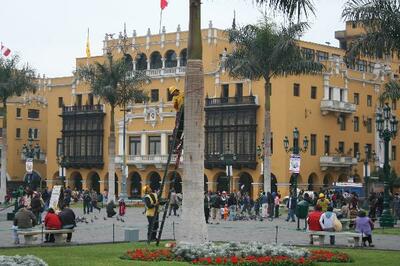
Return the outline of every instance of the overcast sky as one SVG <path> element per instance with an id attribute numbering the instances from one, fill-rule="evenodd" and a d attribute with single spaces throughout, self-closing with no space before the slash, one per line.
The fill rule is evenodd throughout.
<path id="1" fill-rule="evenodd" d="M 159 32 L 160 0 L 27 0 L 3 0 L 0 6 L 0 41 L 34 67 L 36 71 L 49 77 L 66 76 L 71 75 L 75 62 L 75 58 L 85 56 L 85 47 L 87 28 L 90 28 L 91 55 L 98 55 L 102 54 L 102 43 L 105 33 L 117 33 L 123 29 L 124 22 L 126 22 L 128 35 L 131 36 L 134 28 L 138 35 L 145 35 L 149 27 L 152 33 Z M 255 23 L 261 16 L 262 10 L 254 5 L 253 0 L 203 0 L 202 13 L 202 26 L 206 28 L 212 19 L 214 27 L 224 29 L 232 26 L 233 10 L 236 10 L 237 24 Z M 310 18 L 311 28 L 302 39 L 320 43 L 330 42 L 333 46 L 338 46 L 338 42 L 334 38 L 334 31 L 344 29 L 344 24 L 340 17 L 341 11 L 345 0 L 314 0 L 316 7 L 316 17 Z M 163 12 L 163 24 L 169 33 L 175 31 L 179 23 L 184 31 L 188 28 L 188 0 L 169 0 L 169 5 Z M 276 15 L 276 20 L 280 17 Z"/>

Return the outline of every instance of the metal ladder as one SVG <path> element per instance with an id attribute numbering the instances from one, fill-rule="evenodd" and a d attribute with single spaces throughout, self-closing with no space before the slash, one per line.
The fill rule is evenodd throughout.
<path id="1" fill-rule="evenodd" d="M 169 165 L 171 164 L 172 155 L 174 152 L 178 155 L 174 166 L 174 170 L 178 169 L 181 155 L 183 147 L 183 131 L 180 139 L 177 139 L 181 124 L 181 120 L 183 117 L 183 108 L 181 108 L 178 113 L 173 132 L 173 139 L 171 144 L 170 142 L 168 158 L 165 167 L 163 178 L 161 183 L 159 192 L 157 196 L 159 203 L 165 186 L 165 184 L 169 169 Z M 158 216 L 159 209 L 159 205 L 155 206 L 155 212 L 156 218 L 152 220 L 152 222 L 150 225 L 151 230 L 149 230 L 148 235 L 147 243 L 150 244 L 153 231 L 158 233 L 156 240 L 156 244 L 159 245 L 159 244 L 164 226 L 168 211 L 171 193 L 171 189 L 170 188 L 166 201 L 163 202 L 165 205 L 164 211 L 162 219 L 161 224 L 158 229 L 154 226 L 159 223 L 159 214 Z M 174 184 L 176 180 L 176 176 L 175 173 L 172 180 L 172 184 Z M 177 143 L 178 143 L 176 150 L 174 149 Z"/>

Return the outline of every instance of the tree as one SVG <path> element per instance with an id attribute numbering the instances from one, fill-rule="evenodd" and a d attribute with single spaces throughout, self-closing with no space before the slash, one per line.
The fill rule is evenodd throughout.
<path id="1" fill-rule="evenodd" d="M 20 96 L 28 92 L 36 92 L 35 71 L 27 64 L 21 67 L 18 67 L 20 60 L 19 56 L 14 56 L 10 59 L 0 58 L 0 101 L 2 104 L 3 123 L 2 136 L 1 165 L 0 194 L 0 202 L 3 201 L 7 191 L 6 189 L 7 171 L 7 100 L 11 97 Z"/>
<path id="2" fill-rule="evenodd" d="M 208 237 L 207 229 L 203 215 L 204 210 L 203 191 L 204 164 L 204 82 L 202 56 L 201 15 L 201 0 L 189 0 L 189 12 L 188 59 L 186 70 L 185 85 L 185 103 L 184 130 L 185 134 L 184 151 L 184 166 L 183 173 L 184 177 L 183 188 L 184 194 L 182 208 L 182 225 L 179 230 L 178 241 L 196 244 L 202 243 L 206 241 Z M 306 15 L 308 10 L 314 11 L 311 0 L 255 0 L 260 4 L 267 4 L 275 10 L 280 10 L 291 17 L 297 14 L 299 18 L 303 11 Z"/>
<path id="3" fill-rule="evenodd" d="M 360 55 L 382 58 L 384 56 L 390 56 L 399 51 L 400 51 L 400 1 L 396 0 L 348 0 L 345 5 L 341 16 L 348 21 L 352 21 L 357 24 L 361 25 L 364 29 L 365 33 L 354 39 L 350 44 L 347 55 L 351 60 Z"/>
<path id="4" fill-rule="evenodd" d="M 229 41 L 234 44 L 234 49 L 231 55 L 228 56 L 226 66 L 231 76 L 237 78 L 255 80 L 264 79 L 264 95 L 265 99 L 264 112 L 264 153 L 263 157 L 264 163 L 263 167 L 264 179 L 264 191 L 271 192 L 271 165 L 270 161 L 271 151 L 271 122 L 270 113 L 271 109 L 270 94 L 270 83 L 272 78 L 277 77 L 281 77 L 289 75 L 314 74 L 320 73 L 323 69 L 323 64 L 305 59 L 302 54 L 297 42 L 296 38 L 301 35 L 308 27 L 307 23 L 292 24 L 287 27 L 283 27 L 278 28 L 275 24 L 269 22 L 266 17 L 261 23 L 254 25 L 248 25 L 240 28 L 236 28 L 228 30 L 229 36 Z"/>
<path id="5" fill-rule="evenodd" d="M 115 156 L 116 152 L 115 143 L 115 108 L 118 106 L 125 107 L 129 102 L 136 101 L 140 101 L 146 98 L 145 94 L 141 89 L 146 82 L 150 82 L 150 79 L 146 76 L 144 72 L 138 71 L 132 71 L 126 55 L 118 60 L 114 60 L 112 54 L 108 53 L 106 62 L 102 63 L 97 62 L 93 65 L 88 65 L 77 69 L 76 73 L 79 78 L 89 83 L 93 94 L 99 97 L 105 102 L 109 104 L 111 109 L 110 114 L 110 134 L 108 140 L 108 174 L 109 180 L 108 184 L 109 192 L 109 200 L 115 200 Z"/>

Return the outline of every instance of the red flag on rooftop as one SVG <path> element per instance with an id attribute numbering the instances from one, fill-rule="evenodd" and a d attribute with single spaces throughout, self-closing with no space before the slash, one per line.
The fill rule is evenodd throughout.
<path id="1" fill-rule="evenodd" d="M 6 47 L 1 43 L 1 54 L 5 56 L 6 57 L 10 55 L 11 51 L 10 49 Z"/>
<path id="2" fill-rule="evenodd" d="M 168 5 L 168 0 L 160 0 L 161 2 L 160 1 L 160 6 L 162 10 L 166 8 Z"/>

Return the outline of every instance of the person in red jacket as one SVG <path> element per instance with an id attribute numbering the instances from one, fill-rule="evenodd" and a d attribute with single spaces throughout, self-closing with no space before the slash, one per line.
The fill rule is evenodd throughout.
<path id="1" fill-rule="evenodd" d="M 53 208 L 49 208 L 46 216 L 44 222 L 46 230 L 57 230 L 61 229 L 62 226 L 61 221 L 58 215 L 56 214 L 55 213 Z M 54 236 L 53 234 L 46 234 L 45 237 L 45 243 L 51 243 L 55 241 Z"/>
<path id="2" fill-rule="evenodd" d="M 311 213 L 309 213 L 307 220 L 308 226 L 310 231 L 323 231 L 319 221 L 322 214 L 322 208 L 320 205 L 316 205 Z M 310 237 L 310 244 L 313 244 L 313 240 L 311 234 Z"/>

